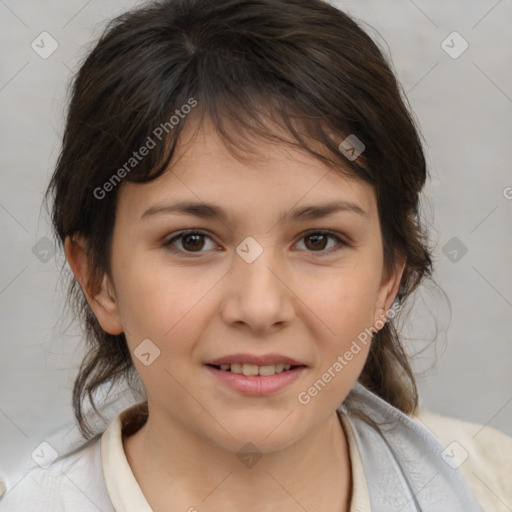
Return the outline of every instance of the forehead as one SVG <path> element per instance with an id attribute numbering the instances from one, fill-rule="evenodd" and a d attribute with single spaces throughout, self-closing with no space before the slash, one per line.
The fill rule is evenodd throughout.
<path id="1" fill-rule="evenodd" d="M 173 199 L 213 202 L 242 210 L 252 207 L 278 208 L 281 210 L 302 204 L 341 201 L 350 201 L 356 203 L 371 216 L 376 212 L 376 199 L 373 187 L 362 180 L 348 174 L 348 170 L 340 165 L 338 169 L 332 168 L 309 152 L 298 146 L 261 139 L 241 140 L 235 154 L 226 145 L 225 141 L 209 122 L 199 124 L 191 123 L 186 126 L 180 138 L 173 160 L 164 174 L 149 183 L 124 183 L 120 191 L 119 204 L 129 203 L 131 212 L 140 214 L 149 207 Z M 313 142 L 311 146 L 318 152 L 325 151 L 320 145 Z M 282 138 L 290 140 L 288 135 L 281 133 Z"/>

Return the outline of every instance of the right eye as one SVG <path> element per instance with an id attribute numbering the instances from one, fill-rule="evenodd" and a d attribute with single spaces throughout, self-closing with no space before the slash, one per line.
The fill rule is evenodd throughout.
<path id="1" fill-rule="evenodd" d="M 210 250 L 220 249 L 218 245 L 206 234 L 200 231 L 192 230 L 188 230 L 179 233 L 167 241 L 164 246 L 174 252 L 178 252 L 182 254 L 207 252 L 203 250 L 206 244 L 207 246 L 206 240 L 209 240 L 211 244 Z"/>

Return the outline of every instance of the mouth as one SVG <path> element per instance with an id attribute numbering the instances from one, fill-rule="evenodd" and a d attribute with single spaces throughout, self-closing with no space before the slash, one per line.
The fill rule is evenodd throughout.
<path id="1" fill-rule="evenodd" d="M 248 377 L 255 376 L 266 377 L 291 371 L 297 368 L 304 367 L 305 369 L 305 365 L 295 365 L 280 363 L 272 365 L 259 365 L 247 363 L 235 363 L 229 364 L 225 363 L 220 365 L 208 364 L 206 365 L 221 371 L 244 375 Z"/>
<path id="2" fill-rule="evenodd" d="M 269 354 L 261 356 L 250 354 L 235 354 L 210 361 L 205 364 L 206 368 L 217 381 L 239 393 L 251 396 L 267 396 L 277 394 L 292 385 L 303 373 L 309 367 L 299 361 L 279 354 Z"/>

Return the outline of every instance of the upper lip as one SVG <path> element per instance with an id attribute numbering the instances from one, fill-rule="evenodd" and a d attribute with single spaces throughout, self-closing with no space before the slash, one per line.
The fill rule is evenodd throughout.
<path id="1" fill-rule="evenodd" d="M 252 354 L 232 354 L 217 358 L 206 363 L 208 365 L 220 366 L 222 364 L 232 364 L 236 363 L 243 364 L 251 364 L 259 366 L 267 366 L 281 364 L 285 364 L 293 366 L 306 366 L 304 363 L 283 355 L 277 354 L 254 355 Z"/>

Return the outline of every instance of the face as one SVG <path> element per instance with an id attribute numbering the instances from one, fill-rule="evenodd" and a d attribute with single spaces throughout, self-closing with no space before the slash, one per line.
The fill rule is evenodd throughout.
<path id="1" fill-rule="evenodd" d="M 234 451 L 249 440 L 263 452 L 280 449 L 310 434 L 332 416 L 361 373 L 370 345 L 358 342 L 358 336 L 381 319 L 396 295 L 401 273 L 384 274 L 382 244 L 375 193 L 369 184 L 342 176 L 302 150 L 268 144 L 257 146 L 261 158 L 244 163 L 232 157 L 210 126 L 204 125 L 196 137 L 181 143 L 181 156 L 168 172 L 152 182 L 142 184 L 124 183 L 120 189 L 112 244 L 111 277 L 91 304 L 103 328 L 113 334 L 124 332 L 137 370 L 147 390 L 151 421 L 174 426 Z"/>

